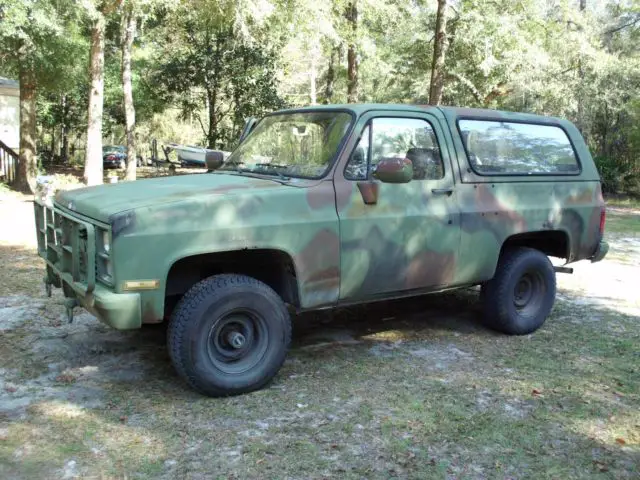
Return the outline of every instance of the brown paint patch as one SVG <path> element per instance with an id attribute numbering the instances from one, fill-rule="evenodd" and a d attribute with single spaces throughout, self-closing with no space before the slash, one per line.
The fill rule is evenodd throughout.
<path id="1" fill-rule="evenodd" d="M 313 209 L 319 209 L 333 205 L 336 197 L 332 182 L 324 181 L 317 185 L 307 188 L 306 195 L 309 206 Z"/>
<path id="2" fill-rule="evenodd" d="M 317 233 L 314 237 L 296 256 L 295 260 L 297 273 L 302 287 L 306 289 L 308 284 L 317 282 L 326 285 L 326 289 L 335 289 L 339 288 L 340 276 L 339 264 L 340 258 L 340 241 L 338 235 L 334 232 L 327 229 L 323 229 Z"/>
<path id="3" fill-rule="evenodd" d="M 494 195 L 489 187 L 481 184 L 477 187 L 475 195 L 475 204 L 479 207 L 476 210 L 478 216 L 484 211 L 486 220 L 492 223 L 499 223 L 512 226 L 515 233 L 525 231 L 527 226 L 525 218 L 515 211 L 503 205 Z M 494 214 L 498 211 L 499 215 Z"/>
<path id="4" fill-rule="evenodd" d="M 593 195 L 594 191 L 591 187 L 586 189 L 579 193 L 569 196 L 566 200 L 566 205 L 587 205 L 593 203 Z"/>
<path id="5" fill-rule="evenodd" d="M 424 251 L 415 256 L 410 262 L 406 270 L 405 283 L 405 288 L 409 289 L 448 284 L 452 283 L 455 271 L 455 255 L 451 252 L 441 253 L 433 251 Z"/>
<path id="6" fill-rule="evenodd" d="M 244 184 L 233 184 L 229 185 L 225 185 L 214 188 L 201 193 L 208 194 L 216 194 L 225 193 L 236 190 L 244 189 L 248 189 L 252 188 L 257 185 L 252 186 Z"/>
<path id="7" fill-rule="evenodd" d="M 340 272 L 339 267 L 336 266 L 315 272 L 309 277 L 306 279 L 305 288 L 310 288 L 311 290 L 338 291 L 340 284 Z"/>
<path id="8" fill-rule="evenodd" d="M 365 204 L 368 205 L 376 204 L 378 199 L 379 190 L 380 186 L 378 182 L 367 181 L 365 182 L 358 182 L 357 185 L 359 191 Z"/>

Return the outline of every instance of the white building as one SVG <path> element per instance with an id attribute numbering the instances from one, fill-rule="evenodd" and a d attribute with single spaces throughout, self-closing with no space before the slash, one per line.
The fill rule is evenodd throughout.
<path id="1" fill-rule="evenodd" d="M 20 122 L 19 101 L 19 87 L 18 82 L 0 77 L 0 141 L 17 152 L 19 147 L 19 126 Z"/>

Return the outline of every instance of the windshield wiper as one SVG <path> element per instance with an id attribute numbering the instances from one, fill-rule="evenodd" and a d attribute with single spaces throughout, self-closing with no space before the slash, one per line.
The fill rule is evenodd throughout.
<path id="1" fill-rule="evenodd" d="M 288 180 L 289 178 L 279 171 L 279 169 L 285 169 L 289 167 L 288 165 L 277 164 L 267 163 L 257 163 L 254 167 L 272 168 L 274 173 L 276 173 L 280 179 L 284 180 Z"/>

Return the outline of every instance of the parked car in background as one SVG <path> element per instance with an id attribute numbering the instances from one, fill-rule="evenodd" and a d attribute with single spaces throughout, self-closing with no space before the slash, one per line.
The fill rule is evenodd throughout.
<path id="1" fill-rule="evenodd" d="M 117 168 L 124 169 L 127 165 L 127 150 L 126 146 L 116 145 L 105 145 L 103 148 L 103 168 L 107 169 L 110 168 Z M 143 159 L 141 155 L 137 155 L 136 167 L 143 166 Z"/>
<path id="2" fill-rule="evenodd" d="M 122 146 L 105 145 L 103 148 L 103 169 L 114 168 L 118 168 L 122 169 L 126 168 L 127 156 L 126 147 Z"/>

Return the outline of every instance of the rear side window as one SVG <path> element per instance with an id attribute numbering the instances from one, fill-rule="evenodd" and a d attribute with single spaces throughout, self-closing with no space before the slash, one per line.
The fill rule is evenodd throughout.
<path id="1" fill-rule="evenodd" d="M 458 122 L 460 131 L 470 164 L 474 171 L 481 175 L 576 174 L 580 173 L 580 167 L 571 144 L 564 130 L 555 126 L 546 125 L 465 119 Z"/>

